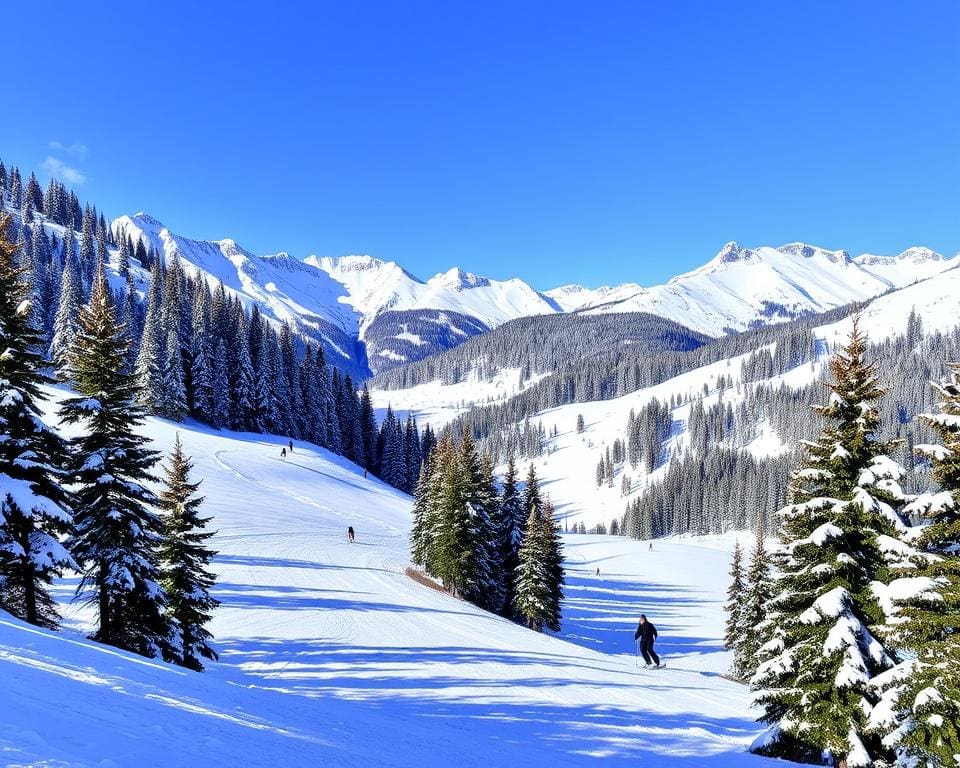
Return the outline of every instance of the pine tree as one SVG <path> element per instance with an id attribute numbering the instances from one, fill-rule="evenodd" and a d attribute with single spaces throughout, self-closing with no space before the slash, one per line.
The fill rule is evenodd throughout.
<path id="1" fill-rule="evenodd" d="M 222 429 L 230 426 L 230 416 L 232 409 L 228 371 L 227 350 L 225 341 L 221 339 L 217 344 L 215 352 L 211 359 L 211 403 L 210 422 L 212 426 Z"/>
<path id="2" fill-rule="evenodd" d="M 556 632 L 560 631 L 560 604 L 563 597 L 563 553 L 560 541 L 560 534 L 553 517 L 553 507 L 548 501 L 543 510 L 535 505 L 531 510 L 520 551 L 513 607 L 529 628 L 541 633 L 546 626 Z"/>
<path id="3" fill-rule="evenodd" d="M 163 396 L 162 365 L 167 336 L 162 335 L 162 276 L 160 263 L 158 259 L 152 266 L 150 287 L 148 293 L 146 314 L 135 364 L 135 370 L 138 387 L 138 402 L 150 413 L 159 413 Z"/>
<path id="4" fill-rule="evenodd" d="M 135 432 L 143 419 L 143 411 L 135 402 L 137 383 L 125 364 L 128 344 L 125 331 L 117 322 L 111 295 L 101 265 L 97 270 L 90 302 L 81 310 L 77 335 L 68 360 L 68 370 L 78 395 L 64 400 L 60 412 L 63 423 L 84 425 L 85 433 L 74 439 L 73 483 L 77 486 L 72 553 L 83 570 L 78 592 L 97 605 L 99 625 L 93 639 L 147 656 L 159 656 L 169 643 L 169 628 L 164 616 L 166 597 L 160 584 L 156 550 L 161 536 L 161 521 L 150 508 L 157 499 L 142 483 L 153 480 L 151 470 L 157 460 L 157 453 L 144 447 L 148 440 Z"/>
<path id="5" fill-rule="evenodd" d="M 945 766 L 960 760 L 960 364 L 951 364 L 952 380 L 933 386 L 942 412 L 918 416 L 939 438 L 941 443 L 916 446 L 916 452 L 929 461 L 940 492 L 922 494 L 906 508 L 925 520 L 927 524 L 916 543 L 920 553 L 909 570 L 891 584 L 891 595 L 896 605 L 896 619 L 891 624 L 891 640 L 906 649 L 905 660 L 884 676 L 879 686 L 884 690 L 884 703 L 874 711 L 873 726 L 902 751 L 902 765 Z"/>
<path id="6" fill-rule="evenodd" d="M 40 386 L 50 381 L 40 372 L 44 362 L 40 353 L 41 335 L 33 324 L 29 298 L 30 289 L 23 270 L 15 266 L 16 246 L 6 237 L 10 216 L 3 216 L 0 220 L 0 351 L 0 483 L 0 607 L 29 623 L 55 628 L 59 622 L 55 604 L 47 589 L 54 575 L 75 564 L 59 540 L 71 524 L 69 500 L 63 488 L 66 449 L 58 434 L 44 424 L 38 405 L 44 398 Z"/>
<path id="7" fill-rule="evenodd" d="M 829 403 L 816 409 L 828 422 L 819 440 L 805 443 L 806 458 L 791 482 L 792 504 L 781 511 L 779 571 L 769 609 L 777 630 L 753 680 L 764 721 L 772 727 L 753 745 L 756 752 L 808 762 L 819 761 L 826 751 L 838 766 L 866 766 L 889 757 L 889 751 L 869 728 L 868 717 L 878 698 L 871 679 L 894 665 L 894 654 L 877 635 L 887 619 L 874 593 L 874 581 L 889 582 L 890 572 L 881 547 L 884 541 L 894 541 L 904 528 L 895 511 L 903 496 L 897 481 L 901 471 L 887 456 L 894 444 L 876 439 L 879 423 L 877 404 L 884 393 L 878 384 L 873 364 L 866 361 L 866 339 L 855 320 L 847 346 L 829 362 L 832 379 Z"/>
<path id="8" fill-rule="evenodd" d="M 500 576 L 501 570 L 494 518 L 498 501 L 493 479 L 493 470 L 488 460 L 481 460 L 469 432 L 465 432 L 461 439 L 458 457 L 458 474 L 465 487 L 465 494 L 471 518 L 472 541 L 470 545 L 472 552 L 472 588 L 465 594 L 469 600 L 484 609 L 494 611 L 502 608 L 503 588 Z"/>
<path id="9" fill-rule="evenodd" d="M 742 558 L 742 549 L 738 540 L 734 544 L 730 573 L 730 584 L 728 588 L 726 610 L 727 615 L 724 642 L 724 647 L 728 650 L 734 651 L 734 659 L 732 672 L 735 677 L 743 677 L 745 671 L 740 667 L 737 651 L 740 642 L 741 616 L 745 592 L 744 577 Z"/>
<path id="10" fill-rule="evenodd" d="M 160 379 L 161 385 L 160 399 L 157 405 L 157 412 L 164 417 L 176 421 L 182 421 L 188 410 L 187 396 L 184 379 L 181 350 L 177 332 L 174 328 L 170 328 L 167 333 L 163 362 Z"/>
<path id="11" fill-rule="evenodd" d="M 61 379 L 65 378 L 68 354 L 76 334 L 78 318 L 81 306 L 81 291 L 77 267 L 73 258 L 68 256 L 64 263 L 63 274 L 49 355 Z"/>
<path id="12" fill-rule="evenodd" d="M 543 625 L 555 632 L 559 632 L 561 628 L 561 608 L 564 595 L 563 588 L 565 581 L 565 576 L 563 568 L 563 548 L 560 528 L 555 518 L 553 505 L 549 498 L 545 502 L 543 512 L 540 519 L 548 584 L 548 596 Z"/>
<path id="13" fill-rule="evenodd" d="M 507 464 L 500 501 L 500 559 L 503 564 L 505 579 L 504 612 L 509 615 L 513 613 L 516 572 L 519 561 L 519 551 L 523 540 L 526 521 L 529 515 L 525 510 L 516 483 L 516 465 L 512 455 Z"/>
<path id="14" fill-rule="evenodd" d="M 531 511 L 542 507 L 542 500 L 540 494 L 539 484 L 533 463 L 529 464 L 525 488 L 524 489 L 523 501 L 524 513 L 528 518 Z"/>
<path id="15" fill-rule="evenodd" d="M 764 527 L 760 525 L 757 529 L 749 567 L 747 571 L 742 607 L 740 612 L 739 641 L 736 648 L 737 666 L 742 676 L 751 676 L 756 672 L 759 662 L 761 648 L 773 634 L 768 615 L 768 607 L 774 596 L 771 578 L 771 567 L 770 556 L 765 545 Z"/>
<path id="16" fill-rule="evenodd" d="M 209 595 L 215 579 L 208 567 L 215 553 L 205 544 L 215 533 L 204 529 L 211 518 L 199 516 L 199 508 L 204 499 L 196 495 L 200 482 L 191 482 L 192 461 L 183 452 L 179 432 L 165 472 L 164 489 L 159 495 L 159 506 L 163 513 L 164 535 L 160 553 L 162 583 L 168 599 L 167 616 L 175 630 L 176 641 L 168 651 L 169 660 L 197 671 L 203 671 L 202 658 L 216 660 L 218 656 L 209 643 L 213 636 L 206 628 L 212 612 L 220 603 Z"/>
<path id="17" fill-rule="evenodd" d="M 388 470 L 390 477 L 384 476 L 384 470 L 378 463 L 377 447 L 378 441 L 377 423 L 370 394 L 366 383 L 364 383 L 360 399 L 360 417 L 361 439 L 363 447 L 361 464 L 370 470 L 378 473 L 381 478 L 395 487 L 402 488 L 399 469 L 391 464 L 398 458 L 392 451 L 390 458 L 391 465 Z M 385 436 L 388 432 L 392 443 L 394 427 L 392 409 L 387 408 L 391 418 L 389 429 L 384 422 L 384 430 L 380 432 Z M 402 448 L 391 444 L 391 451 Z"/>
<path id="18" fill-rule="evenodd" d="M 439 488 L 431 489 L 434 494 L 436 519 L 430 561 L 430 571 L 441 579 L 446 589 L 457 597 L 468 595 L 475 589 L 477 577 L 476 537 L 475 518 L 469 499 L 471 479 L 463 470 L 456 445 L 448 439 L 438 447 L 438 464 L 434 479 L 439 482 Z"/>
<path id="19" fill-rule="evenodd" d="M 433 472 L 435 471 L 436 459 L 432 458 L 423 463 L 414 496 L 414 503 L 412 513 L 411 540 L 411 560 L 420 567 L 426 567 L 430 561 L 433 542 L 432 534 L 434 523 L 434 498 L 431 493 Z"/>

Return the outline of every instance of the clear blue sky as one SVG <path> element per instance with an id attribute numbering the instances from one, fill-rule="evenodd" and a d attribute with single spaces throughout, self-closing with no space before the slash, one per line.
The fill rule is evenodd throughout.
<path id="1" fill-rule="evenodd" d="M 87 178 L 78 191 L 113 216 L 147 209 L 180 234 L 206 238 L 233 237 L 254 252 L 367 253 L 399 262 L 424 278 L 453 265 L 498 278 L 519 275 L 543 289 L 563 283 L 658 282 L 707 260 L 729 239 L 753 246 L 801 240 L 854 252 L 895 253 L 915 243 L 953 254 L 960 248 L 960 2 L 725 3 L 721 2 L 403 2 L 231 3 L 231 12 L 166 1 L 149 3 L 14 3 L 4 9 L 1 157 L 26 169 Z"/>

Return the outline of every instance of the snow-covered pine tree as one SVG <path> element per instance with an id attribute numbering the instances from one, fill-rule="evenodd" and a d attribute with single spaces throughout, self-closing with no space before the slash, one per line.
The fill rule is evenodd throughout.
<path id="1" fill-rule="evenodd" d="M 560 528 L 555 518 L 553 504 L 547 497 L 539 522 L 543 544 L 548 582 L 548 597 L 543 625 L 555 632 L 559 632 L 561 628 L 561 607 L 564 594 L 563 589 L 565 578 L 563 567 L 563 548 Z"/>
<path id="2" fill-rule="evenodd" d="M 737 678 L 743 677 L 744 671 L 739 663 L 740 659 L 737 651 L 741 638 L 740 632 L 741 624 L 740 616 L 743 606 L 745 591 L 742 549 L 738 539 L 734 546 L 729 574 L 730 582 L 727 593 L 726 613 L 727 617 L 725 626 L 724 647 L 734 652 L 734 658 L 731 672 Z"/>
<path id="3" fill-rule="evenodd" d="M 160 261 L 156 260 L 152 266 L 150 286 L 148 292 L 146 313 L 137 356 L 135 363 L 135 371 L 138 390 L 137 397 L 138 403 L 144 407 L 148 413 L 159 413 L 163 391 L 162 366 L 166 341 L 166 336 L 162 332 L 162 275 Z"/>
<path id="4" fill-rule="evenodd" d="M 79 273 L 75 261 L 71 256 L 65 259 L 58 306 L 54 322 L 53 335 L 49 352 L 49 356 L 60 378 L 66 378 L 66 367 L 68 355 L 76 333 L 78 317 L 82 303 Z"/>
<path id="5" fill-rule="evenodd" d="M 167 331 L 166 341 L 160 380 L 161 384 L 160 400 L 157 405 L 157 413 L 166 418 L 176 421 L 182 421 L 188 410 L 187 396 L 184 379 L 181 350 L 177 332 L 172 326 Z"/>
<path id="6" fill-rule="evenodd" d="M 73 440 L 74 459 L 71 473 L 76 489 L 74 534 L 70 542 L 71 552 L 83 570 L 78 592 L 97 605 L 99 625 L 93 639 L 150 657 L 159 656 L 169 643 L 169 627 L 164 615 L 166 597 L 158 579 L 157 549 L 162 531 L 161 520 L 151 508 L 157 497 L 142 484 L 154 479 L 150 471 L 157 461 L 157 453 L 144 447 L 148 440 L 135 432 L 143 418 L 143 409 L 136 404 L 137 382 L 125 364 L 128 342 L 124 328 L 118 325 L 112 299 L 101 265 L 97 270 L 90 301 L 80 312 L 78 332 L 68 359 L 70 377 L 78 394 L 64 401 L 59 412 L 64 423 L 82 425 L 85 432 Z"/>
<path id="7" fill-rule="evenodd" d="M 952 379 L 932 386 L 940 404 L 941 412 L 917 416 L 940 438 L 940 443 L 919 445 L 914 450 L 929 461 L 940 491 L 921 495 L 906 508 L 927 522 L 915 544 L 920 552 L 911 569 L 890 584 L 889 595 L 894 604 L 896 615 L 890 626 L 891 641 L 906 649 L 905 660 L 877 682 L 884 693 L 883 705 L 874 710 L 873 723 L 899 751 L 901 766 L 935 766 L 960 765 L 960 363 L 951 364 Z"/>
<path id="8" fill-rule="evenodd" d="M 431 492 L 435 500 L 435 522 L 431 548 L 430 571 L 442 580 L 445 588 L 457 597 L 468 595 L 476 588 L 477 566 L 475 517 L 471 508 L 470 495 L 471 478 L 464 472 L 457 445 L 451 440 L 447 440 L 438 445 L 437 467 Z"/>
<path id="9" fill-rule="evenodd" d="M 202 658 L 215 660 L 219 657 L 210 644 L 212 636 L 206 626 L 219 602 L 209 594 L 215 579 L 208 567 L 215 554 L 205 543 L 216 533 L 205 529 L 211 517 L 202 517 L 198 511 L 204 499 L 196 494 L 200 482 L 191 482 L 192 461 L 186 456 L 178 433 L 165 470 L 164 488 L 159 494 L 159 506 L 163 514 L 163 541 L 160 551 L 162 584 L 167 595 L 167 615 L 172 625 L 175 641 L 168 650 L 168 660 L 197 671 L 203 671 Z"/>
<path id="10" fill-rule="evenodd" d="M 411 540 L 411 558 L 414 564 L 424 568 L 429 564 L 432 547 L 433 513 L 432 477 L 435 470 L 436 458 L 432 457 L 423 463 L 414 496 L 414 503 L 412 513 Z"/>
<path id="11" fill-rule="evenodd" d="M 741 676 L 752 677 L 758 668 L 760 650 L 773 634 L 768 615 L 770 602 L 774 596 L 772 583 L 770 555 L 765 545 L 765 530 L 762 524 L 758 524 L 755 535 L 755 541 L 745 579 L 743 601 L 739 617 L 740 623 L 738 630 L 739 640 L 736 647 L 736 657 Z"/>
<path id="12" fill-rule="evenodd" d="M 523 501 L 517 487 L 515 461 L 512 455 L 508 460 L 500 501 L 500 534 L 499 539 L 500 559 L 503 564 L 505 579 L 505 591 L 503 612 L 507 615 L 513 615 L 516 573 L 519 561 L 519 552 L 523 539 L 526 521 L 529 515 L 525 513 Z"/>
<path id="13" fill-rule="evenodd" d="M 210 425 L 222 429 L 230 426 L 230 415 L 232 408 L 228 370 L 227 350 L 225 340 L 221 339 L 217 341 L 214 353 L 211 358 L 211 400 Z"/>
<path id="14" fill-rule="evenodd" d="M 395 487 L 400 487 L 399 468 L 392 465 L 388 468 L 382 468 L 378 460 L 378 438 L 377 423 L 369 390 L 365 382 L 360 397 L 360 407 L 359 411 L 361 434 L 361 439 L 363 447 L 362 465 L 371 471 L 377 472 L 380 477 Z M 391 417 L 389 427 L 385 420 L 381 434 L 385 441 L 388 436 L 392 442 L 394 428 L 393 413 L 387 406 Z M 398 456 L 391 454 L 389 461 L 393 462 Z M 390 472 L 390 480 L 385 476 L 385 472 Z M 403 446 L 391 446 L 392 449 L 399 449 Z"/>
<path id="15" fill-rule="evenodd" d="M 209 327 L 210 297 L 206 282 L 200 281 L 197 290 L 192 315 L 192 335 L 189 354 L 189 363 L 192 385 L 191 399 L 189 404 L 191 413 L 196 417 L 207 422 L 212 422 L 213 371 L 212 366 Z"/>
<path id="16" fill-rule="evenodd" d="M 495 611 L 501 607 L 502 587 L 499 578 L 499 553 L 497 549 L 496 533 L 491 515 L 497 503 L 496 490 L 493 484 L 492 469 L 488 467 L 486 474 L 470 432 L 465 432 L 461 438 L 457 459 L 459 480 L 464 484 L 464 494 L 471 519 L 470 524 L 472 540 L 469 544 L 472 560 L 471 588 L 463 591 L 468 600 L 485 609 Z"/>
<path id="17" fill-rule="evenodd" d="M 537 477 L 535 468 L 532 462 L 529 465 L 523 497 L 524 514 L 528 520 L 530 512 L 535 508 L 542 509 L 542 501 Z"/>
<path id="18" fill-rule="evenodd" d="M 408 414 L 404 435 L 403 447 L 405 470 L 405 484 L 403 490 L 411 495 L 415 490 L 422 460 L 420 449 L 420 437 L 416 422 L 412 414 Z"/>
<path id="19" fill-rule="evenodd" d="M 523 542 L 520 547 L 515 581 L 514 608 L 518 616 L 533 630 L 541 632 L 548 618 L 551 598 L 549 567 L 546 556 L 547 546 L 545 539 L 545 529 L 541 521 L 541 510 L 535 505 L 531 508 L 528 518 Z"/>
<path id="20" fill-rule="evenodd" d="M 289 323 L 284 323 L 279 336 L 280 364 L 286 390 L 289 394 L 289 409 L 287 434 L 292 437 L 302 437 L 305 426 L 303 422 L 304 411 L 299 380 L 299 368 L 296 345 Z"/>
<path id="21" fill-rule="evenodd" d="M 874 582 L 891 580 L 884 549 L 898 550 L 897 537 L 903 528 L 893 507 L 903 498 L 897 481 L 900 471 L 887 455 L 894 445 L 877 439 L 879 424 L 877 405 L 885 391 L 878 384 L 874 365 L 866 360 L 866 340 L 855 317 L 848 343 L 830 362 L 831 379 L 829 403 L 816 409 L 829 422 L 817 441 L 804 443 L 806 458 L 792 477 L 792 503 L 781 511 L 779 572 L 770 606 L 778 633 L 763 649 L 763 659 L 752 681 L 768 730 L 752 746 L 754 752 L 806 762 L 819 762 L 826 753 L 839 768 L 860 768 L 890 757 L 889 751 L 869 727 L 868 718 L 878 699 L 870 680 L 895 664 L 894 654 L 877 635 L 886 618 L 874 593 Z"/>
<path id="22" fill-rule="evenodd" d="M 69 528 L 71 522 L 69 500 L 63 486 L 66 449 L 59 436 L 42 421 L 38 404 L 44 397 L 40 387 L 50 381 L 41 372 L 44 361 L 40 353 L 41 336 L 33 324 L 29 300 L 30 289 L 23 270 L 15 265 L 16 246 L 6 236 L 10 216 L 3 216 L 0 220 L 0 351 L 0 456 L 0 607 L 30 623 L 53 628 L 59 623 L 55 603 L 47 590 L 53 576 L 58 575 L 64 567 L 75 567 L 73 560 L 60 543 L 60 538 Z"/>
<path id="23" fill-rule="evenodd" d="M 251 430 L 255 408 L 255 376 L 247 341 L 249 334 L 246 317 L 241 305 L 238 301 L 233 306 L 227 349 L 228 375 L 230 386 L 230 400 L 231 406 L 230 425 L 233 430 Z"/>

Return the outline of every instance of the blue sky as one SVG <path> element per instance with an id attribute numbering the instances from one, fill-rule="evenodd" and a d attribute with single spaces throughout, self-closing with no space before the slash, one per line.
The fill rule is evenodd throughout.
<path id="1" fill-rule="evenodd" d="M 4 116 L 0 123 L 0 157 L 45 177 L 52 172 L 83 182 L 78 191 L 113 216 L 147 209 L 180 234 L 206 238 L 233 237 L 254 252 L 288 251 L 297 256 L 364 252 L 399 262 L 423 278 L 455 264 L 493 277 L 521 276 L 543 289 L 564 283 L 658 282 L 707 261 L 728 239 L 750 246 L 800 240 L 854 252 L 894 253 L 919 243 L 953 255 L 960 246 L 960 3 L 906 3 L 398 2 L 234 3 L 230 15 L 196 2 L 63 4 L 17 3 L 4 10 Z"/>

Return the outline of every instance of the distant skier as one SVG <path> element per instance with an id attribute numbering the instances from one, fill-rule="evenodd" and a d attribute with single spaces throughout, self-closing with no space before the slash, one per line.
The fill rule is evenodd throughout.
<path id="1" fill-rule="evenodd" d="M 649 544 L 648 551 L 652 551 L 653 549 L 653 545 L 652 540 Z"/>
<path id="2" fill-rule="evenodd" d="M 292 455 L 294 448 L 294 447 L 292 439 L 290 439 L 289 442 L 289 450 Z"/>
<path id="3" fill-rule="evenodd" d="M 654 650 L 654 643 L 657 636 L 657 631 L 654 625 L 648 621 L 645 615 L 641 614 L 638 626 L 634 636 L 635 641 L 639 641 L 639 650 L 643 657 L 645 662 L 645 668 L 651 667 L 658 668 L 661 666 L 660 659 Z"/>
<path id="4" fill-rule="evenodd" d="M 599 579 L 600 575 L 600 570 L 598 567 L 596 570 L 596 575 Z"/>
<path id="5" fill-rule="evenodd" d="M 349 525 L 347 533 L 348 541 L 350 543 L 354 543 L 355 539 L 355 533 L 353 527 Z"/>
<path id="6" fill-rule="evenodd" d="M 281 457 L 284 461 L 285 460 L 287 453 L 286 447 L 283 447 L 281 451 Z"/>

